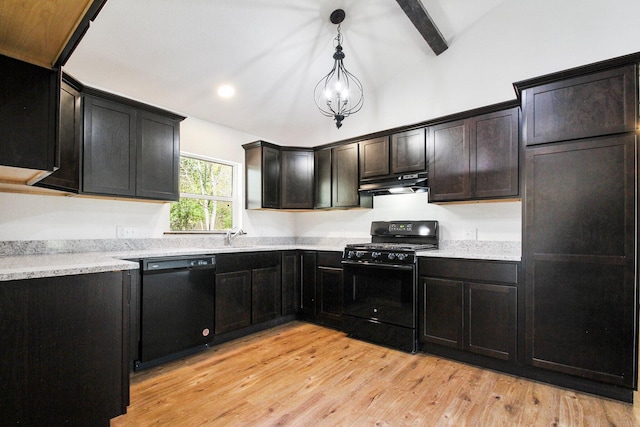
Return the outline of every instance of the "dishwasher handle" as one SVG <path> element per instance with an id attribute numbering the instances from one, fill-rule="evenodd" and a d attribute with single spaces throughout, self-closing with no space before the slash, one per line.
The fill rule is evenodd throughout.
<path id="1" fill-rule="evenodd" d="M 210 256 L 194 257 L 168 257 L 149 259 L 142 259 L 142 271 L 145 273 L 156 271 L 167 270 L 203 268 L 215 268 L 216 264 L 216 260 L 215 256 L 208 255 Z"/>

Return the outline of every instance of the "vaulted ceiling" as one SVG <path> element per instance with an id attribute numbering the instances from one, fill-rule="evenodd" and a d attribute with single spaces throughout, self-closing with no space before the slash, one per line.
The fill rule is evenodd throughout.
<path id="1" fill-rule="evenodd" d="M 333 9 L 342 8 L 347 12 L 342 28 L 346 68 L 359 77 L 365 88 L 365 109 L 376 108 L 376 91 L 423 57 L 437 57 L 395 0 L 135 0 L 108 0 L 104 7 L 65 67 L 65 71 L 86 84 L 235 129 L 284 145 L 307 145 L 305 138 L 316 130 L 334 126 L 332 119 L 321 116 L 314 105 L 313 90 L 316 84 L 331 68 L 336 26 L 328 20 Z M 425 7 L 446 41 L 455 46 L 456 38 L 504 0 L 422 0 Z M 225 100 L 216 95 L 217 87 L 226 83 L 236 87 L 235 97 Z M 355 116 L 345 120 L 343 129 L 348 129 Z M 380 130 L 373 125 L 371 131 Z"/>

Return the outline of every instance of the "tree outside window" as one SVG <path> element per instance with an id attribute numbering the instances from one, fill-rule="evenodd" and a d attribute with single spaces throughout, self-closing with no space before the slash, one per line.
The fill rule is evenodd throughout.
<path id="1" fill-rule="evenodd" d="M 180 201 L 172 204 L 170 211 L 170 225 L 171 231 L 206 231 L 225 230 L 233 227 L 234 165 L 212 160 L 182 155 L 180 159 Z"/>

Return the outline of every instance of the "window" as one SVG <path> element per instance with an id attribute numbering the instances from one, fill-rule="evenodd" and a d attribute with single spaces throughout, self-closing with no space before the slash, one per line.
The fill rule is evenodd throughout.
<path id="1" fill-rule="evenodd" d="M 172 204 L 170 211 L 170 231 L 199 231 L 203 232 L 229 229 L 234 226 L 234 213 L 237 203 L 234 204 L 237 165 L 229 162 L 225 162 L 192 155 L 182 154 L 180 160 L 180 201 Z"/>

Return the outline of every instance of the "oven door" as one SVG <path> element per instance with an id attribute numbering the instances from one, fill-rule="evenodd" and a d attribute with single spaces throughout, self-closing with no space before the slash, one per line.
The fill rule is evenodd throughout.
<path id="1" fill-rule="evenodd" d="M 416 327 L 416 270 L 414 265 L 405 265 L 401 266 L 343 261 L 344 285 L 343 314 L 376 322 L 413 329 Z"/>

